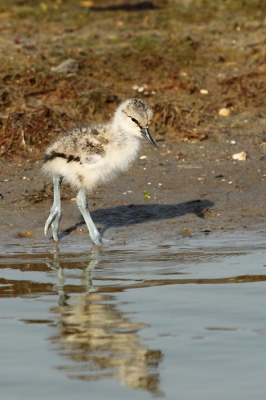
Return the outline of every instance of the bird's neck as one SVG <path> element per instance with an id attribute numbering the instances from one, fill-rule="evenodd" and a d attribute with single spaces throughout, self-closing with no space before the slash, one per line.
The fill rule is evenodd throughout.
<path id="1" fill-rule="evenodd" d="M 127 132 L 125 129 L 121 128 L 118 133 L 116 138 L 116 142 L 119 148 L 123 149 L 121 148 L 131 147 L 133 151 L 133 147 L 134 148 L 138 149 L 140 144 L 140 138 Z"/>
<path id="2" fill-rule="evenodd" d="M 127 130 L 124 126 L 120 124 L 116 124 L 112 126 L 112 131 L 114 135 L 112 143 L 113 150 L 113 166 L 118 169 L 126 170 L 134 159 L 136 158 L 140 145 L 140 138 L 136 136 Z"/>
<path id="3" fill-rule="evenodd" d="M 130 146 L 131 147 L 132 146 L 138 148 L 140 143 L 140 138 L 130 132 L 127 127 L 120 123 L 120 121 L 114 118 L 112 122 L 112 131 L 115 132 L 115 142 L 120 149 Z"/>

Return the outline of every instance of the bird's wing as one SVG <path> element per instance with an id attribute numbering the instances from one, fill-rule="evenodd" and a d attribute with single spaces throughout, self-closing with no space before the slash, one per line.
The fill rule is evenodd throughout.
<path id="1" fill-rule="evenodd" d="M 45 157 L 45 162 L 49 162 L 58 157 L 66 160 L 67 163 L 76 162 L 82 164 L 94 164 L 100 161 L 105 156 L 108 143 L 103 134 L 95 128 L 91 126 L 83 128 L 77 128 L 64 134 L 51 146 L 47 149 Z"/>

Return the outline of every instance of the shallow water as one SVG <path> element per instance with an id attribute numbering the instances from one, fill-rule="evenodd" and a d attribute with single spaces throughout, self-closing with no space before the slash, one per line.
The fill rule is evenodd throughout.
<path id="1" fill-rule="evenodd" d="M 87 251 L 88 238 L 64 238 L 57 249 L 50 240 L 32 245 L 27 242 L 19 241 L 0 246 L 0 286 L 1 326 L 0 391 L 2 399 L 79 399 L 90 398 L 127 399 L 161 397 L 172 399 L 265 399 L 266 393 L 265 375 L 266 371 L 266 300 L 265 239 L 263 233 L 248 233 L 244 235 L 233 234 L 225 236 L 188 237 L 178 242 L 167 241 L 158 244 L 156 238 L 128 243 L 115 243 L 101 249 L 95 247 Z"/>

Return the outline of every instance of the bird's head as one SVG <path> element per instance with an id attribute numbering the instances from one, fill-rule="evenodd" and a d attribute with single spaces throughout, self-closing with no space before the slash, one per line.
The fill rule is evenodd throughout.
<path id="1" fill-rule="evenodd" d="M 140 99 L 134 98 L 133 99 L 129 99 L 120 104 L 114 116 L 114 124 L 118 124 L 124 131 L 136 136 L 139 137 L 143 136 L 147 140 L 155 147 L 158 148 L 158 147 L 152 138 L 150 132 L 149 127 L 153 114 L 152 110 L 148 103 Z"/>

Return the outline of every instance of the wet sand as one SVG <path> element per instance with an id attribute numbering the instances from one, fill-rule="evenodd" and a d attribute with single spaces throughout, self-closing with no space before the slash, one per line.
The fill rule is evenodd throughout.
<path id="1" fill-rule="evenodd" d="M 205 141 L 199 144 L 185 142 L 177 144 L 159 140 L 160 151 L 154 150 L 144 142 L 138 158 L 130 170 L 124 173 L 116 180 L 88 195 L 89 205 L 93 219 L 106 238 L 111 238 L 115 241 L 128 241 L 156 235 L 158 242 L 166 238 L 177 240 L 181 237 L 203 235 L 233 230 L 241 232 L 264 229 L 265 225 L 266 171 L 264 159 L 265 150 L 255 143 L 253 137 L 240 138 L 230 135 L 225 135 L 218 141 Z M 0 221 L 2 229 L 1 238 L 3 242 L 8 243 L 18 239 L 30 244 L 37 241 L 49 241 L 50 236 L 44 237 L 43 228 L 52 203 L 53 189 L 52 182 L 41 173 L 41 161 L 34 162 L 23 159 L 1 162 L 2 174 L 1 191 L 2 197 L 0 201 L 1 212 Z M 92 244 L 75 202 L 76 193 L 68 186 L 63 186 L 62 195 L 62 215 L 60 240 L 68 242 L 68 235 L 74 236 L 87 235 L 89 248 Z M 234 161 L 231 155 L 245 149 L 248 155 L 246 161 Z M 233 139 L 237 144 L 230 144 Z"/>

